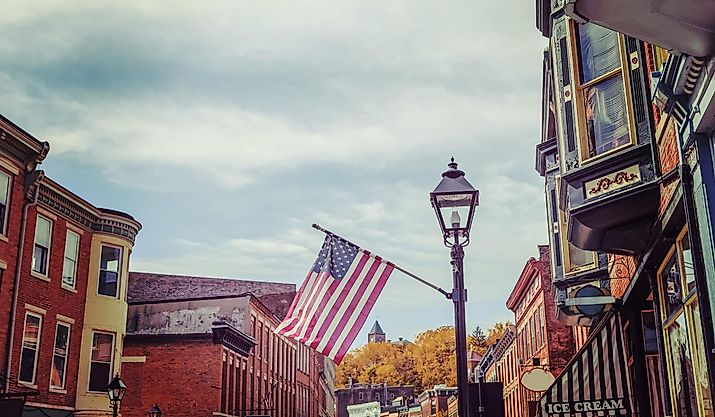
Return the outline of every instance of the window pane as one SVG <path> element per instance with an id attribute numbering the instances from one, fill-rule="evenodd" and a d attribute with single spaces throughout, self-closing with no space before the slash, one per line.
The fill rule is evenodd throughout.
<path id="1" fill-rule="evenodd" d="M 37 316 L 27 315 L 26 317 L 23 340 L 23 347 L 26 347 L 36 349 L 39 342 L 40 322 L 41 319 Z"/>
<path id="2" fill-rule="evenodd" d="M 65 368 L 66 356 L 61 356 L 55 355 L 53 360 L 50 378 L 50 385 L 53 387 L 64 388 L 65 376 Z"/>
<path id="3" fill-rule="evenodd" d="M 35 235 L 35 243 L 41 245 L 46 248 L 49 248 L 51 223 L 46 219 L 38 215 L 37 219 Z"/>
<path id="4" fill-rule="evenodd" d="M 63 284 L 68 285 L 66 286 L 74 287 L 75 281 L 75 261 L 65 258 L 63 268 Z"/>
<path id="5" fill-rule="evenodd" d="M 586 83 L 596 78 L 620 67 L 620 57 L 617 33 L 603 27 L 590 23 L 586 23 L 577 26 L 581 75 L 581 84 Z"/>
<path id="6" fill-rule="evenodd" d="M 25 382 L 34 383 L 34 376 L 35 362 L 37 350 L 23 347 L 21 355 L 21 359 L 19 380 Z"/>
<path id="7" fill-rule="evenodd" d="M 703 397 L 700 402 L 705 409 L 705 415 L 709 416 L 713 416 L 713 405 L 710 390 L 704 341 L 704 336 L 702 330 L 702 323 L 698 303 L 695 302 L 687 306 L 691 313 L 692 321 L 690 328 L 692 332 L 692 345 L 694 349 L 694 358 L 695 367 L 694 375 L 695 383 L 700 387 L 700 396 Z"/>
<path id="8" fill-rule="evenodd" d="M 593 252 L 584 250 L 579 248 L 568 242 L 569 258 L 569 272 L 572 271 L 590 267 L 594 265 L 594 257 Z"/>
<path id="9" fill-rule="evenodd" d="M 665 318 L 670 317 L 672 313 L 681 307 L 683 298 L 682 293 L 682 287 L 680 274 L 677 259 L 673 256 L 667 266 L 661 273 L 661 281 L 663 284 L 665 311 Z"/>
<path id="10" fill-rule="evenodd" d="M 584 89 L 583 94 L 585 109 L 587 135 L 589 150 L 589 156 L 594 156 L 615 148 L 629 142 L 627 108 L 624 91 L 622 74 L 615 76 Z"/>
<path id="11" fill-rule="evenodd" d="M 99 333 L 95 333 L 93 336 L 92 355 L 92 361 L 111 362 L 112 358 L 113 342 L 113 335 L 109 334 Z"/>
<path id="12" fill-rule="evenodd" d="M 668 335 L 668 354 L 670 358 L 672 370 L 672 382 L 670 385 L 676 400 L 672 406 L 677 410 L 677 415 L 684 416 L 698 416 L 698 405 L 696 397 L 693 364 L 688 342 L 688 335 L 685 322 L 685 314 L 681 314 L 678 318 L 666 331 Z"/>
<path id="13" fill-rule="evenodd" d="M 10 177 L 3 173 L 0 173 L 0 204 L 5 205 L 7 205 L 8 200 L 8 196 Z"/>
<path id="14" fill-rule="evenodd" d="M 102 392 L 106 392 L 107 387 L 110 381 L 110 363 L 92 362 L 90 372 L 89 391 Z"/>
<path id="15" fill-rule="evenodd" d="M 33 250 L 32 269 L 35 271 L 45 275 L 47 274 L 47 258 L 48 252 L 47 248 L 41 246 L 35 243 L 34 252 Z"/>
<path id="16" fill-rule="evenodd" d="M 115 272 L 119 272 L 120 253 L 120 249 L 112 247 L 102 246 L 101 254 L 101 258 L 100 269 L 107 270 Z"/>
<path id="17" fill-rule="evenodd" d="M 65 250 L 65 257 L 75 261 L 77 260 L 78 247 L 79 237 L 78 235 L 72 232 L 68 231 L 66 235 Z"/>
<path id="18" fill-rule="evenodd" d="M 683 265 L 683 271 L 685 275 L 686 294 L 690 294 L 696 287 L 694 270 L 692 256 L 689 240 L 689 235 L 690 234 L 686 233 L 681 242 L 682 247 Z"/>

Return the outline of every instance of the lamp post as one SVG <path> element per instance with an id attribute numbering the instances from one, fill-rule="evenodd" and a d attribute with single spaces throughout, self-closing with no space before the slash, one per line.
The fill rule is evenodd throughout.
<path id="1" fill-rule="evenodd" d="M 453 275 L 453 287 L 451 298 L 454 304 L 456 347 L 456 357 L 458 392 L 458 411 L 459 417 L 469 417 L 469 406 L 466 341 L 466 318 L 465 305 L 467 298 L 467 293 L 464 287 L 463 262 L 464 254 L 463 248 L 470 243 L 470 231 L 475 210 L 478 205 L 479 192 L 464 178 L 464 172 L 458 169 L 458 165 L 452 157 L 448 168 L 442 175 L 442 179 L 430 196 L 432 206 L 435 211 L 443 236 L 444 245 L 451 248 L 451 260 Z"/>
<path id="2" fill-rule="evenodd" d="M 117 373 L 116 375 L 107 387 L 108 394 L 112 408 L 113 417 L 117 417 L 118 415 L 119 404 L 121 401 L 125 393 L 127 388 L 126 386 Z"/>
<path id="3" fill-rule="evenodd" d="M 148 417 L 161 417 L 162 413 L 162 411 L 157 404 L 155 404 L 149 409 L 148 413 Z"/>

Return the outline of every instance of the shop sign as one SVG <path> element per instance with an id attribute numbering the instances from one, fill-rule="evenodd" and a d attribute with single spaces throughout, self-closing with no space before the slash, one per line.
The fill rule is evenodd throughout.
<path id="1" fill-rule="evenodd" d="M 555 403 L 545 403 L 547 415 L 569 416 L 573 413 L 580 413 L 592 411 L 628 411 L 627 404 L 624 398 L 619 398 L 615 399 L 589 400 L 582 401 Z"/>

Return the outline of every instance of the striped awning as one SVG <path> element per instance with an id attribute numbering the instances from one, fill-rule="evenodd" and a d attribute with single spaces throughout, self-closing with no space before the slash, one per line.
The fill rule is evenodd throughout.
<path id="1" fill-rule="evenodd" d="M 629 376 L 626 365 L 625 351 L 620 316 L 611 311 L 596 327 L 584 346 L 549 388 L 542 394 L 536 416 L 545 417 L 585 417 L 608 416 L 631 416 L 633 411 Z"/>

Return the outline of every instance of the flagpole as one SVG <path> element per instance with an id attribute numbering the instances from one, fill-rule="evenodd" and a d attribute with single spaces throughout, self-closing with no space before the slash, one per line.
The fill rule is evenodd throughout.
<path id="1" fill-rule="evenodd" d="M 395 267 L 393 268 L 429 287 L 437 291 L 443 295 L 448 299 L 452 299 L 452 294 L 444 290 L 438 286 L 431 283 L 423 279 L 409 271 L 391 262 L 390 263 Z M 354 246 L 359 247 L 360 246 L 324 228 L 317 224 L 313 223 L 312 226 L 315 229 L 325 233 L 325 234 L 336 237 Z"/>

